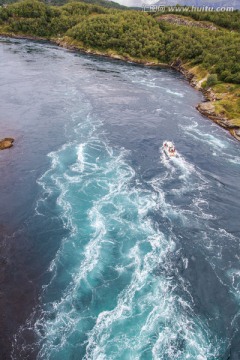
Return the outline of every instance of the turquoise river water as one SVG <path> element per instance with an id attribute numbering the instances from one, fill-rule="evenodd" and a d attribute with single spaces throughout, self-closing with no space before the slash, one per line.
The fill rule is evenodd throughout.
<path id="1" fill-rule="evenodd" d="M 194 108 L 203 96 L 191 88 L 181 75 L 170 70 L 146 68 L 127 63 L 70 52 L 48 44 L 0 38 L 0 136 L 15 136 L 14 148 L 0 153 L 0 274 L 1 296 L 0 349 L 1 359 L 90 360 L 215 360 L 240 359 L 240 210 L 240 144 L 226 132 L 198 113 Z M 163 140 L 173 140 L 180 156 L 169 160 L 162 152 Z"/>

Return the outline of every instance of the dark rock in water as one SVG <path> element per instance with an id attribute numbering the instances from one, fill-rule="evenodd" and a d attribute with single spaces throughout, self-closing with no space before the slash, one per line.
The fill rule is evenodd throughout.
<path id="1" fill-rule="evenodd" d="M 5 150 L 3 149 L 11 148 L 13 145 L 14 139 L 12 138 L 5 138 L 1 140 L 0 141 L 0 150 Z"/>

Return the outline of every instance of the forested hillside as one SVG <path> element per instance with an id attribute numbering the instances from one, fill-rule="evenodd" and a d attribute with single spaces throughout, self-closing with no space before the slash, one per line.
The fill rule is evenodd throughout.
<path id="1" fill-rule="evenodd" d="M 116 2 L 108 0 L 81 0 L 81 2 L 84 2 L 90 4 L 94 4 L 109 8 L 126 9 L 128 8 Z M 63 5 L 69 2 L 69 0 L 42 0 L 42 2 L 48 5 Z M 16 0 L 0 0 L 0 5 L 5 5 L 12 4 L 16 2 Z M 75 0 L 73 1 L 77 1 L 79 0 Z M 17 0 L 20 1 L 22 0 Z"/>
<path id="2" fill-rule="evenodd" d="M 155 60 L 164 63 L 170 63 L 178 59 L 196 65 L 200 65 L 211 73 L 217 74 L 219 80 L 234 83 L 240 83 L 240 36 L 238 32 L 231 32 L 223 28 L 213 31 L 208 29 L 170 24 L 164 21 L 159 21 L 147 13 L 132 11 L 119 11 L 81 2 L 69 3 L 60 7 L 48 6 L 41 2 L 29 0 L 14 4 L 0 10 L 0 17 L 1 25 L 5 27 L 6 31 L 34 35 L 48 38 L 65 35 L 80 42 L 83 46 L 105 50 L 113 50 L 122 55 L 141 59 L 145 58 Z M 198 20 L 210 20 L 219 25 L 223 25 L 231 29 L 239 27 L 240 21 L 239 12 L 230 14 L 226 13 L 208 14 L 192 13 L 192 17 Z"/>
<path id="3" fill-rule="evenodd" d="M 239 90 L 240 78 L 240 35 L 239 31 L 240 17 L 240 12 L 228 13 L 188 13 L 188 19 L 213 23 L 218 26 L 211 27 L 189 26 L 172 23 L 160 18 L 158 14 L 150 14 L 138 11 L 127 11 L 103 7 L 98 5 L 79 2 L 68 3 L 62 6 L 51 6 L 36 0 L 26 0 L 0 9 L 0 33 L 5 34 L 10 33 L 15 34 L 42 37 L 81 49 L 112 55 L 117 55 L 123 58 L 143 62 L 151 62 L 155 64 L 163 63 L 167 64 L 178 63 L 191 70 L 204 88 L 215 86 L 216 90 L 223 93 L 230 92 L 229 84 L 237 84 L 231 88 L 231 96 L 218 104 L 219 112 L 233 118 L 240 123 L 240 94 Z M 221 83 L 226 83 L 226 86 L 219 87 Z"/>

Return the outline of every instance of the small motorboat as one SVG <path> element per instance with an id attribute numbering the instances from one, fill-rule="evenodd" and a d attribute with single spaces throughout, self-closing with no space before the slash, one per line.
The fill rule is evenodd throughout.
<path id="1" fill-rule="evenodd" d="M 174 145 L 171 141 L 164 141 L 163 144 L 163 150 L 165 154 L 169 157 L 175 157 L 177 156 L 177 152 Z"/>

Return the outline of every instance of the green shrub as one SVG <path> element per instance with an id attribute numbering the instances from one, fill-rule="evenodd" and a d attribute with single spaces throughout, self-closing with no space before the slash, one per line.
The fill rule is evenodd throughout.
<path id="1" fill-rule="evenodd" d="M 217 74 L 210 74 L 207 79 L 206 82 L 206 87 L 211 87 L 217 84 L 218 83 L 218 79 Z"/>

